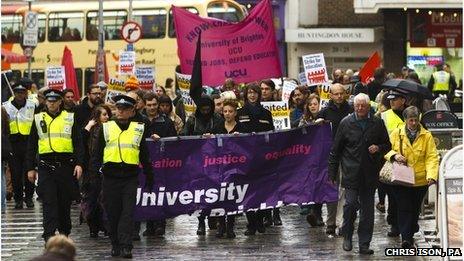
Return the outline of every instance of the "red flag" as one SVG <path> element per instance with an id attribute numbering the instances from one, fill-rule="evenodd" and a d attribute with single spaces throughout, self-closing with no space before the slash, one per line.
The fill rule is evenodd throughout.
<path id="1" fill-rule="evenodd" d="M 65 74 L 65 84 L 66 82 L 65 88 L 73 90 L 74 94 L 74 98 L 76 102 L 80 100 L 80 96 L 75 70 L 73 63 L 73 60 L 71 50 L 66 46 L 65 46 L 63 54 L 62 61 L 61 65 L 64 66 Z"/>
<path id="2" fill-rule="evenodd" d="M 97 82 L 103 81 L 107 84 L 109 80 L 108 71 L 106 60 L 106 54 L 104 50 L 101 51 L 97 51 L 96 62 L 94 76 L 94 83 L 99 83 Z M 104 73 L 104 79 L 99 79 L 99 73 L 102 72 Z"/>
<path id="3" fill-rule="evenodd" d="M 365 64 L 364 64 L 359 73 L 360 79 L 362 83 L 366 84 L 371 77 L 373 77 L 375 69 L 381 66 L 381 60 L 380 56 L 376 50 L 369 58 Z"/>

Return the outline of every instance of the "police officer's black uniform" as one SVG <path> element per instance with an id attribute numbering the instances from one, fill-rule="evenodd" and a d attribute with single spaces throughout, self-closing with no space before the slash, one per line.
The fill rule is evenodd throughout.
<path id="1" fill-rule="evenodd" d="M 45 241 L 54 235 L 57 229 L 60 234 L 69 235 L 71 231 L 71 224 L 70 209 L 72 201 L 78 197 L 79 192 L 75 176 L 73 175 L 75 167 L 79 165 L 82 169 L 84 151 L 80 133 L 76 124 L 72 122 L 71 136 L 72 142 L 72 152 L 62 152 L 40 153 L 39 140 L 39 135 L 36 124 L 36 120 L 34 120 L 29 138 L 26 159 L 26 166 L 28 171 L 38 169 L 38 184 L 37 193 L 42 198 L 43 212 L 43 226 L 44 228 L 43 237 Z M 51 138 L 50 130 L 53 123 L 47 124 L 45 120 L 41 120 L 39 124 L 41 133 L 48 137 L 51 150 L 55 151 L 59 144 Z M 44 93 L 47 100 L 54 101 L 62 98 L 60 91 L 53 90 L 49 90 Z M 61 116 L 62 113 L 66 113 L 61 107 L 59 111 L 55 116 L 47 111 L 45 112 L 54 120 Z M 65 130 L 59 135 L 64 134 Z"/>

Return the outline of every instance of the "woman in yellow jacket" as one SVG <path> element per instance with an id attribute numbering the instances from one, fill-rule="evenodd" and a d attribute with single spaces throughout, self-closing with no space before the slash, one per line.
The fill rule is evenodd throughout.
<path id="1" fill-rule="evenodd" d="M 411 106 L 404 110 L 403 114 L 405 121 L 405 125 L 397 128 L 390 135 L 390 139 L 392 146 L 392 150 L 384 156 L 386 160 L 395 161 L 406 164 L 414 169 L 415 177 L 415 184 L 411 187 L 400 185 L 394 186 L 394 194 L 398 203 L 398 224 L 402 238 L 402 242 L 401 246 L 404 248 L 409 248 L 413 247 L 413 234 L 419 230 L 418 221 L 420 208 L 423 198 L 428 190 L 428 186 L 436 182 L 438 177 L 438 168 L 439 162 L 438 155 L 435 143 L 431 133 L 422 127 L 419 122 L 419 117 L 420 113 L 417 107 Z"/>

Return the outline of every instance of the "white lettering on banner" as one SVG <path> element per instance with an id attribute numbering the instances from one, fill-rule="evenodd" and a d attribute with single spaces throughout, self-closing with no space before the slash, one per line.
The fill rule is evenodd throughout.
<path id="1" fill-rule="evenodd" d="M 215 188 L 204 189 L 192 191 L 187 190 L 183 191 L 165 191 L 165 187 L 160 187 L 157 193 L 155 192 L 142 192 L 141 188 L 138 188 L 137 195 L 136 204 L 144 207 L 149 206 L 171 206 L 177 203 L 184 205 L 195 203 L 205 202 L 211 204 L 221 201 L 235 201 L 235 203 L 240 203 L 244 200 L 249 184 L 240 185 L 236 185 L 233 183 L 226 183 L 224 181 L 219 189 Z M 167 200 L 164 200 L 165 196 Z"/>

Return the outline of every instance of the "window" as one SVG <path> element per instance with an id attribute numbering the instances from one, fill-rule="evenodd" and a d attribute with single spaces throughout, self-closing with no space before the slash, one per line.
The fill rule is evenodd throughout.
<path id="1" fill-rule="evenodd" d="M 44 87 L 45 85 L 45 74 L 44 70 L 38 69 L 32 69 L 32 81 L 38 84 L 38 88 Z M 22 77 L 28 77 L 28 72 L 26 69 L 23 74 L 24 76 Z"/>
<path id="2" fill-rule="evenodd" d="M 122 39 L 121 35 L 120 30 L 122 26 L 127 19 L 127 11 L 123 10 L 112 10 L 108 11 L 103 11 L 103 26 L 105 34 L 105 40 L 118 40 Z M 98 40 L 98 11 L 90 11 L 87 13 L 86 34 L 86 40 Z"/>
<path id="3" fill-rule="evenodd" d="M 48 28 L 49 26 L 48 35 L 48 39 L 50 42 L 63 41 L 78 41 L 82 40 L 83 22 L 84 16 L 82 12 L 70 12 L 66 13 L 49 13 L 49 21 Z"/>
<path id="4" fill-rule="evenodd" d="M 80 97 L 82 97 L 82 92 L 83 94 L 82 87 L 83 87 L 82 84 L 83 79 L 82 75 L 83 77 L 82 69 L 78 68 L 75 68 L 75 73 L 77 81 L 78 88 L 80 93 Z"/>
<path id="5" fill-rule="evenodd" d="M 46 30 L 46 15 L 42 13 L 39 13 L 38 16 L 38 42 L 42 42 L 45 40 Z"/>
<path id="6" fill-rule="evenodd" d="M 19 43 L 21 39 L 22 33 L 22 16 L 19 14 L 16 14 L 12 15 L 2 15 L 1 18 L 2 38 L 2 43 Z"/>
<path id="7" fill-rule="evenodd" d="M 84 74 L 84 84 L 85 84 L 83 88 L 84 88 L 85 91 L 85 88 L 88 86 L 92 85 L 94 82 L 94 80 L 95 68 L 86 68 Z M 85 93 L 85 92 L 86 91 L 82 92 Z"/>
<path id="8" fill-rule="evenodd" d="M 142 27 L 142 37 L 145 39 L 164 38 L 166 33 L 166 21 L 167 11 L 164 9 L 154 9 L 152 10 L 134 10 L 132 18 Z"/>
<path id="9" fill-rule="evenodd" d="M 170 10 L 169 15 L 169 37 L 171 38 L 175 38 L 176 36 L 174 22 L 172 12 L 172 10 Z M 198 15 L 198 13 L 199 13 L 197 9 L 193 7 L 187 7 L 183 9 L 185 9 L 193 13 Z"/>
<path id="10" fill-rule="evenodd" d="M 207 10 L 208 17 L 211 17 L 231 22 L 238 22 L 243 19 L 242 13 L 240 9 L 237 7 L 227 2 L 213 2 L 208 5 Z"/>

